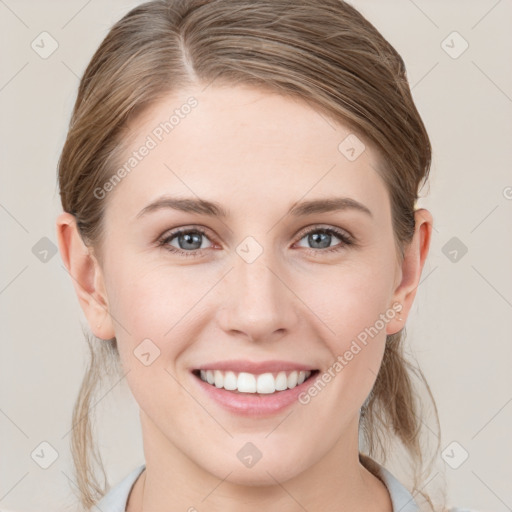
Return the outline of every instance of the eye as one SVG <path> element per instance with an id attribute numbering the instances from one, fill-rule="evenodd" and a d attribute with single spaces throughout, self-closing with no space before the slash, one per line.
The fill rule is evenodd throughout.
<path id="1" fill-rule="evenodd" d="M 191 229 L 179 229 L 170 233 L 166 233 L 158 242 L 158 245 L 163 247 L 173 253 L 176 253 L 187 257 L 192 256 L 200 256 L 205 248 L 203 244 L 203 239 L 207 239 L 205 231 L 199 228 L 195 228 Z M 171 244 L 175 241 L 176 245 Z"/>
<path id="2" fill-rule="evenodd" d="M 206 231 L 198 227 L 192 228 L 181 228 L 164 234 L 158 241 L 158 246 L 162 247 L 171 252 L 186 257 L 195 257 L 202 256 L 204 250 L 212 246 L 204 246 L 203 241 L 208 239 Z M 300 233 L 299 242 L 305 239 L 312 247 L 304 249 L 314 255 L 324 254 L 327 252 L 336 252 L 342 250 L 346 247 L 355 244 L 353 237 L 346 232 L 336 228 L 316 226 Z M 342 242 L 332 246 L 331 245 L 333 238 L 338 238 Z"/>
<path id="3" fill-rule="evenodd" d="M 315 254 L 329 252 L 334 252 L 342 250 L 343 248 L 354 244 L 354 241 L 351 235 L 339 229 L 329 227 L 327 228 L 317 226 L 313 228 L 301 233 L 302 238 L 299 241 L 306 239 L 306 242 L 312 245 L 312 248 L 305 247 L 308 251 Z M 332 246 L 330 245 L 334 238 L 338 238 L 343 243 Z"/>

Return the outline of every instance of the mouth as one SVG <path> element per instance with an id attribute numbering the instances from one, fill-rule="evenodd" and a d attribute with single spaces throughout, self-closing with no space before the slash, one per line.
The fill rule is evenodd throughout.
<path id="1" fill-rule="evenodd" d="M 260 395 L 277 395 L 300 386 L 305 382 L 315 377 L 320 371 L 316 369 L 312 370 L 291 370 L 275 372 L 267 372 L 258 374 L 246 372 L 225 371 L 218 369 L 196 369 L 191 372 L 198 379 L 214 388 L 221 389 L 235 394 Z"/>

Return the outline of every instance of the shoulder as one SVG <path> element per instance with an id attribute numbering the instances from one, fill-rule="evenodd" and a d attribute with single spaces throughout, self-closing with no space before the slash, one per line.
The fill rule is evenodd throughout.
<path id="1" fill-rule="evenodd" d="M 128 499 L 130 493 L 136 480 L 145 468 L 145 464 L 142 464 L 132 471 L 108 491 L 102 499 L 94 506 L 89 510 L 95 512 L 99 509 L 103 512 L 125 512 Z"/>
<path id="2" fill-rule="evenodd" d="M 480 512 L 474 509 L 471 509 L 463 507 L 452 507 L 444 510 L 443 512 Z"/>
<path id="3" fill-rule="evenodd" d="M 397 511 L 402 512 L 420 512 L 420 507 L 412 495 L 398 479 L 385 467 L 372 458 L 364 454 L 360 453 L 360 461 L 366 469 L 370 471 L 384 483 L 390 495 L 393 506 L 393 512 Z M 466 507 L 456 507 L 452 506 L 439 511 L 440 512 L 480 512 Z"/>

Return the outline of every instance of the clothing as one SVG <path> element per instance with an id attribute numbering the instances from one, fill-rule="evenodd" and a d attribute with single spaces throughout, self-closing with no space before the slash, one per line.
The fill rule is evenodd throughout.
<path id="1" fill-rule="evenodd" d="M 408 490 L 394 477 L 392 473 L 372 459 L 370 459 L 372 466 L 380 478 L 386 486 L 390 495 L 393 507 L 393 512 L 420 512 L 418 505 Z M 100 510 L 103 512 L 125 512 L 129 494 L 136 480 L 145 468 L 145 463 L 135 469 L 109 491 L 97 505 L 93 510 Z M 468 509 L 456 508 L 452 508 L 448 512 L 473 512 Z M 366 462 L 369 458 L 365 456 Z"/>

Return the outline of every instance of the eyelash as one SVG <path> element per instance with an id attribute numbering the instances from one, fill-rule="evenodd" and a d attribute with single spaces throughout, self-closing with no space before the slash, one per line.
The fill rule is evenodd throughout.
<path id="1" fill-rule="evenodd" d="M 314 256 L 318 256 L 322 254 L 337 252 L 342 250 L 347 246 L 356 245 L 352 236 L 345 232 L 334 228 L 328 228 L 316 226 L 309 230 L 301 233 L 298 242 L 308 235 L 313 233 L 320 232 L 327 234 L 334 235 L 342 241 L 342 243 L 332 247 L 321 249 L 303 248 L 307 252 Z M 208 238 L 207 232 L 199 227 L 185 229 L 181 228 L 166 234 L 158 240 L 158 247 L 162 247 L 172 253 L 188 257 L 198 257 L 202 256 L 205 249 L 196 249 L 188 251 L 182 250 L 169 245 L 169 242 L 176 237 L 183 234 L 198 233 Z"/>

